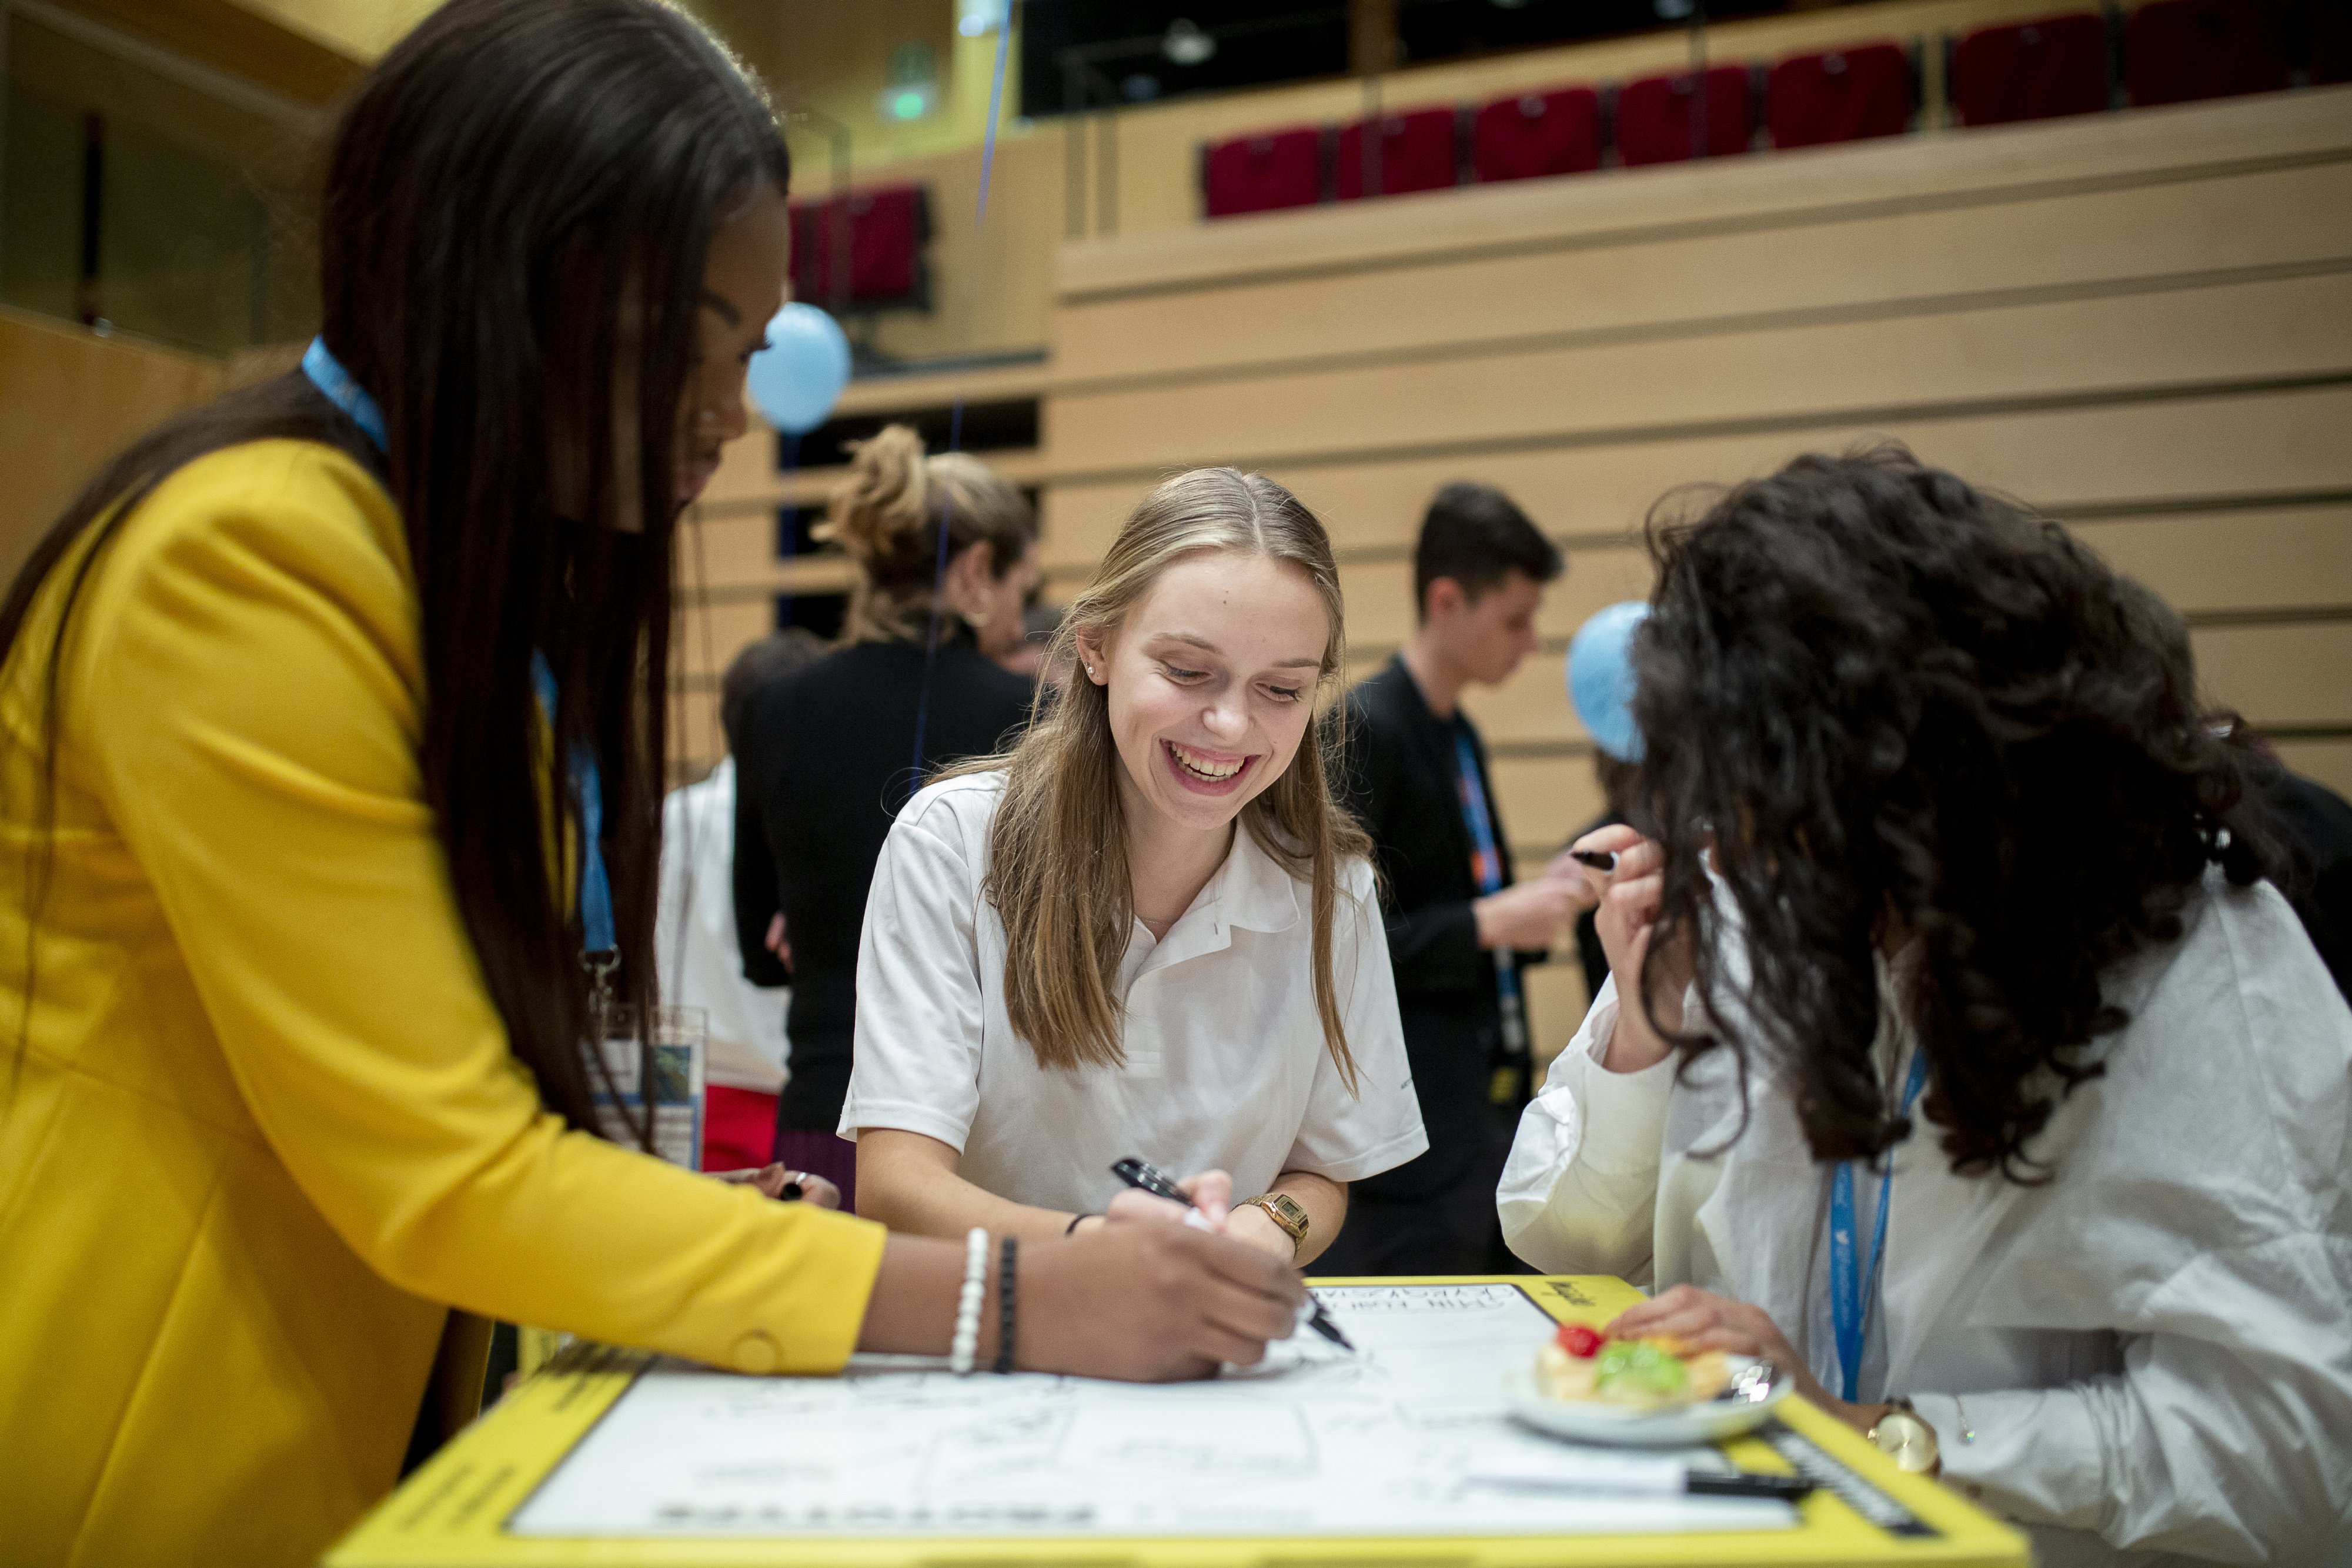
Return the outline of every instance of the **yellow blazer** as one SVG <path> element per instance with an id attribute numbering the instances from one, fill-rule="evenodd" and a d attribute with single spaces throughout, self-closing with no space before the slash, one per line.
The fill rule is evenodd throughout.
<path id="1" fill-rule="evenodd" d="M 831 1372 L 852 1350 L 884 1247 L 881 1227 L 727 1186 L 562 1126 L 510 1051 L 462 925 L 421 786 L 419 606 L 393 502 L 361 467 L 330 447 L 272 440 L 207 455 L 165 481 L 102 555 L 68 629 L 51 828 L 41 812 L 41 684 L 67 568 L 56 571 L 0 680 L 0 1563 L 307 1563 L 392 1486 L 451 1307 L 758 1372 Z M 45 841 L 49 859 L 35 925 L 26 924 Z"/>

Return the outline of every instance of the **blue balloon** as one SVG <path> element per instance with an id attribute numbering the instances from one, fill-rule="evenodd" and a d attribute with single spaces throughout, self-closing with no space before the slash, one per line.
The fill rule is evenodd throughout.
<path id="1" fill-rule="evenodd" d="M 785 304 L 766 328 L 766 346 L 751 355 L 747 378 L 751 399 L 768 423 L 780 433 L 794 435 L 805 434 L 825 422 L 851 376 L 850 345 L 838 324 L 824 311 L 799 301 Z"/>
<path id="2" fill-rule="evenodd" d="M 1633 601 L 1609 605 L 1587 620 L 1573 637 L 1567 659 L 1566 677 L 1570 699 L 1579 716 L 1601 752 L 1622 761 L 1639 761 L 1643 754 L 1643 739 L 1631 709 L 1636 681 L 1629 655 L 1632 638 L 1651 612 L 1646 601 Z"/>

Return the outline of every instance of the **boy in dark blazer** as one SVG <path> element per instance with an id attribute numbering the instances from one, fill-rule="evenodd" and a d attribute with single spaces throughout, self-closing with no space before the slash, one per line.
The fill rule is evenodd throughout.
<path id="1" fill-rule="evenodd" d="M 1538 643 L 1534 623 L 1546 584 L 1561 574 L 1563 559 L 1514 503 L 1493 486 L 1463 482 L 1442 488 L 1425 514 L 1415 556 L 1416 632 L 1387 667 L 1351 692 L 1346 800 L 1374 841 L 1405 1040 L 1431 1148 L 1407 1165 L 1351 1186 L 1349 1221 L 1317 1268 L 1326 1274 L 1472 1273 L 1505 1265 L 1494 1195 L 1518 1113 L 1529 1094 L 1528 1035 L 1518 965 L 1539 960 L 1593 898 L 1571 862 L 1558 861 L 1542 876 L 1517 885 L 1481 737 L 1457 705 L 1465 685 L 1501 684 Z"/>

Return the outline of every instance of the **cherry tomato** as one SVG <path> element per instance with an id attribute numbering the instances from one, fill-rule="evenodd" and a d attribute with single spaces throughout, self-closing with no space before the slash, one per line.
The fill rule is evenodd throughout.
<path id="1" fill-rule="evenodd" d="M 1564 1324 L 1558 1332 L 1555 1342 L 1570 1356 L 1588 1358 L 1595 1356 L 1606 1342 L 1601 1333 L 1587 1326 L 1580 1324 Z"/>

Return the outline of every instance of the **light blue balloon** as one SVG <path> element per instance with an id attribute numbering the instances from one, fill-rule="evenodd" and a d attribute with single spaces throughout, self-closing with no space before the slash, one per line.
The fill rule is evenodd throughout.
<path id="1" fill-rule="evenodd" d="M 1581 721 L 1601 751 L 1622 761 L 1639 761 L 1643 754 L 1643 739 L 1631 711 L 1636 680 L 1629 655 L 1632 638 L 1651 612 L 1646 601 L 1634 601 L 1612 604 L 1589 618 L 1573 636 L 1567 659 L 1566 678 L 1570 699 Z"/>
<path id="2" fill-rule="evenodd" d="M 851 349 L 838 323 L 824 310 L 798 301 L 786 304 L 767 326 L 765 347 L 751 355 L 747 380 L 751 400 L 772 428 L 786 434 L 802 435 L 824 423 L 850 378 Z"/>

